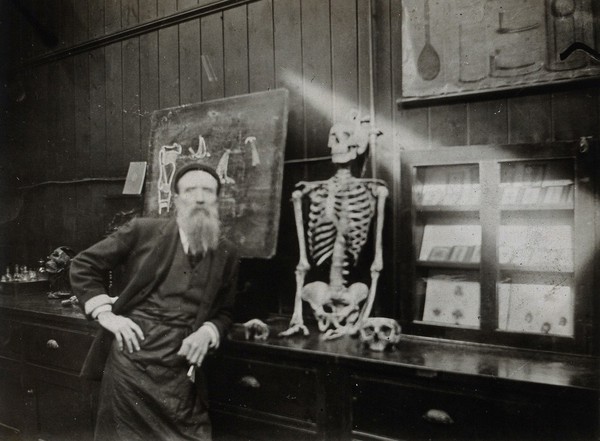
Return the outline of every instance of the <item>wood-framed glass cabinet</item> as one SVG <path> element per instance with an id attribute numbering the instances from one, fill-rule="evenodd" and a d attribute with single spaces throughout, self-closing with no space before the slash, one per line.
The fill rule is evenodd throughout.
<path id="1" fill-rule="evenodd" d="M 576 141 L 538 144 L 451 147 L 402 153 L 401 239 L 404 245 L 398 247 L 403 268 L 397 274 L 401 290 L 400 317 L 405 333 L 522 348 L 584 354 L 597 354 L 598 301 L 594 297 L 594 264 L 598 262 L 597 231 L 595 224 L 595 195 L 597 191 L 598 145 L 594 140 L 583 139 Z"/>

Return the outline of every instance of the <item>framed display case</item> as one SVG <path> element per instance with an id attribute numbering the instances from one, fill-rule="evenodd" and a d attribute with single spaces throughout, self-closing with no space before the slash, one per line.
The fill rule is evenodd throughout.
<path id="1" fill-rule="evenodd" d="M 596 257 L 594 217 L 594 168 L 598 164 L 595 142 L 583 141 L 542 144 L 455 147 L 402 153 L 402 239 L 407 246 L 398 247 L 407 271 L 398 271 L 401 290 L 400 316 L 404 331 L 413 334 L 509 346 L 577 353 L 597 353 L 597 343 L 594 339 L 599 305 L 593 297 L 593 269 Z"/>

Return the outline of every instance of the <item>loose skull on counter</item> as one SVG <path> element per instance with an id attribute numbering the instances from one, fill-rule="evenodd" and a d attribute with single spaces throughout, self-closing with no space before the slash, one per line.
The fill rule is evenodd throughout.
<path id="1" fill-rule="evenodd" d="M 401 328 L 395 319 L 380 317 L 370 317 L 365 320 L 360 330 L 360 339 L 366 347 L 373 351 L 378 351 L 393 350 L 396 344 L 399 343 L 401 334 Z"/>

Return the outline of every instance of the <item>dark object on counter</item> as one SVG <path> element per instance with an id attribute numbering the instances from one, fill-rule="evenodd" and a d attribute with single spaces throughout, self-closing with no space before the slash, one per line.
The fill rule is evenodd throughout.
<path id="1" fill-rule="evenodd" d="M 69 277 L 69 271 L 71 260 L 76 254 L 70 247 L 64 246 L 60 246 L 54 250 L 45 263 L 45 267 L 50 283 L 50 287 L 52 291 L 67 292 L 71 292 Z"/>
<path id="2" fill-rule="evenodd" d="M 47 292 L 49 288 L 49 284 L 48 280 L 36 280 L 38 281 L 18 282 L 0 282 L 0 294 L 12 295 L 16 295 L 36 293 L 43 293 Z"/>

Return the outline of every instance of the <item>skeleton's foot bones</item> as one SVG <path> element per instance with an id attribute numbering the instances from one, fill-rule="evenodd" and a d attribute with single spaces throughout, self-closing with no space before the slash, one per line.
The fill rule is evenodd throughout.
<path id="1" fill-rule="evenodd" d="M 279 337 L 287 337 L 298 334 L 299 334 L 301 331 L 304 336 L 308 336 L 309 334 L 308 328 L 305 325 L 301 324 L 294 324 L 296 325 L 291 325 L 287 330 L 283 331 L 278 334 Z"/>

